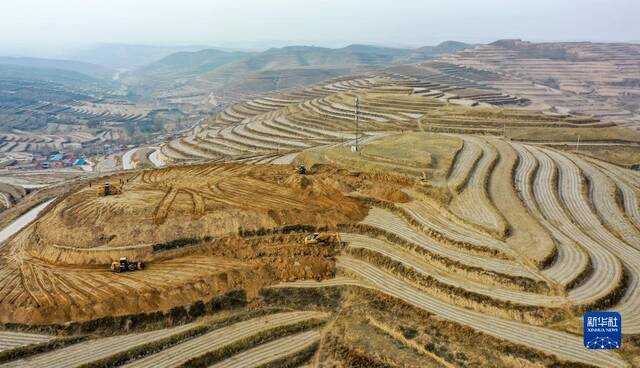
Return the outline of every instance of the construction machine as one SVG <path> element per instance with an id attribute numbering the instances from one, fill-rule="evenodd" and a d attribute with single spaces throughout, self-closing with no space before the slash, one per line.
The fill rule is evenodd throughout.
<path id="1" fill-rule="evenodd" d="M 297 170 L 297 173 L 300 175 L 306 175 L 307 173 L 306 167 L 304 165 L 300 165 Z"/>
<path id="2" fill-rule="evenodd" d="M 98 186 L 97 191 L 97 195 L 100 196 L 106 196 L 120 194 L 122 191 L 122 187 L 119 185 L 107 183 L 102 184 L 104 185 Z"/>
<path id="3" fill-rule="evenodd" d="M 311 235 L 306 236 L 304 240 L 304 245 L 324 245 L 330 243 L 340 243 L 341 241 L 340 237 L 338 233 L 333 233 L 321 232 L 319 233 L 315 233 Z"/>
<path id="4" fill-rule="evenodd" d="M 119 273 L 122 272 L 130 271 L 143 270 L 145 264 L 141 261 L 134 261 L 136 260 L 129 261 L 126 257 L 122 257 L 119 261 L 113 261 L 111 265 L 111 271 Z"/>
<path id="5" fill-rule="evenodd" d="M 429 182 L 427 178 L 426 172 L 423 172 L 421 178 L 420 176 L 419 182 L 420 186 L 425 187 L 425 188 L 430 186 Z"/>

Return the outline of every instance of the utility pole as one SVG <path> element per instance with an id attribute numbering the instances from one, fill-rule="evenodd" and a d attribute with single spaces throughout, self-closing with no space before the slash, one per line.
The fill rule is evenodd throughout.
<path id="1" fill-rule="evenodd" d="M 358 149 L 358 142 L 359 128 L 358 124 L 359 120 L 359 97 L 356 97 L 355 100 L 355 118 L 356 130 L 355 147 L 355 151 L 359 150 Z"/>

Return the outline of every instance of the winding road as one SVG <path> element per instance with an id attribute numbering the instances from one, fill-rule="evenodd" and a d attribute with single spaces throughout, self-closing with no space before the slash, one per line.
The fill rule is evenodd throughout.
<path id="1" fill-rule="evenodd" d="M 43 211 L 47 206 L 55 200 L 54 198 L 40 204 L 27 212 L 0 231 L 0 248 L 2 248 L 4 242 L 12 236 L 21 230 L 38 217 L 39 213 Z"/>

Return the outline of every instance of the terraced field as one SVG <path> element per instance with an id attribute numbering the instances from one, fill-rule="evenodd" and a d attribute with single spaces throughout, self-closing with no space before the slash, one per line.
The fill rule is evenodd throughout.
<path id="1" fill-rule="evenodd" d="M 138 106 L 131 104 L 102 104 L 100 103 L 96 104 L 84 103 L 70 106 L 70 109 L 89 118 L 100 118 L 106 121 L 137 121 L 143 119 L 150 112 L 149 108 Z"/>
<path id="2" fill-rule="evenodd" d="M 317 288 L 354 287 L 373 289 L 451 321 L 480 331 L 521 346 L 526 346 L 563 361 L 603 367 L 627 366 L 628 353 L 604 352 L 585 356 L 580 337 L 581 313 L 587 310 L 613 310 L 621 313 L 626 322 L 625 334 L 632 336 L 638 333 L 637 283 L 640 229 L 637 225 L 637 173 L 606 162 L 540 146 L 534 146 L 497 138 L 458 135 L 463 142 L 443 183 L 432 177 L 432 186 L 446 188 L 452 195 L 444 200 L 419 187 L 404 190 L 411 198 L 400 203 L 371 208 L 360 226 L 340 235 L 348 244 L 337 264 L 340 277 L 318 283 Z M 313 288 L 313 282 L 298 282 L 276 286 L 285 290 Z M 390 172 L 402 172 L 403 163 L 399 160 L 388 168 Z M 486 221 L 497 218 L 502 222 L 502 227 L 494 226 L 498 221 Z"/>
<path id="3" fill-rule="evenodd" d="M 97 136 L 88 132 L 61 132 L 58 134 L 37 134 L 29 132 L 17 132 L 13 133 L 0 134 L 0 152 L 4 153 L 8 157 L 15 156 L 16 153 L 41 152 L 45 152 L 65 149 L 67 144 L 72 143 L 87 144 L 95 141 L 99 138 Z"/>
<path id="4" fill-rule="evenodd" d="M 147 332 L 133 333 L 119 336 L 95 338 L 52 351 L 0 365 L 4 367 L 53 367 L 60 368 L 84 366 L 103 362 L 118 361 L 126 367 L 176 367 L 204 362 L 215 363 L 220 366 L 228 366 L 233 362 L 244 361 L 243 367 L 256 366 L 289 357 L 293 359 L 296 353 L 310 348 L 319 341 L 320 335 L 317 329 L 325 322 L 328 316 L 325 312 L 297 311 L 271 314 L 235 323 L 222 327 L 203 321 Z M 52 337 L 28 334 L 3 333 L 0 338 L 7 349 L 32 343 L 39 343 L 51 340 Z M 173 340 L 178 342 L 167 349 L 157 353 L 146 353 L 147 348 Z M 139 352 L 135 355 L 131 354 L 134 350 Z"/>
<path id="5" fill-rule="evenodd" d="M 35 221 L 0 246 L 0 316 L 7 329 L 32 329 L 32 333 L 1 332 L 0 345 L 17 357 L 5 360 L 9 366 L 72 366 L 87 365 L 155 367 L 370 366 L 571 366 L 626 367 L 640 365 L 640 209 L 640 176 L 636 171 L 540 140 L 508 139 L 519 129 L 610 132 L 614 124 L 583 116 L 543 113 L 513 108 L 524 101 L 484 89 L 473 78 L 496 81 L 496 73 L 434 63 L 338 80 L 236 103 L 187 133 L 156 148 L 132 149 L 125 153 L 122 171 L 107 179 L 124 184 L 123 194 L 99 198 L 87 183 L 56 199 Z M 610 310 L 622 313 L 624 340 L 621 350 L 586 351 L 582 343 L 582 314 L 592 310 Z M 69 331 L 69 321 L 79 321 L 89 331 L 71 333 L 89 340 L 51 347 L 50 336 L 36 331 Z M 145 271 L 111 274 L 107 264 L 123 255 L 148 262 Z M 312 231 L 338 232 L 342 241 L 319 245 L 305 245 L 302 238 Z M 97 325 L 117 316 L 130 322 L 113 323 L 133 331 L 106 337 Z M 244 305 L 225 308 L 211 300 L 242 290 Z M 307 175 L 296 174 L 299 163 L 307 166 Z M 356 98 L 361 102 L 357 117 L 353 105 Z M 165 168 L 141 170 L 151 163 Z M 617 140 L 603 133 L 607 145 Z M 617 126 L 621 135 L 633 131 Z M 140 321 L 152 315 L 150 326 Z"/>
<path id="6" fill-rule="evenodd" d="M 629 81 L 637 77 L 639 46 L 635 44 L 571 43 L 539 44 L 506 40 L 462 51 L 442 58 L 445 63 L 435 65 L 446 74 L 467 79 L 532 101 L 536 108 L 555 107 L 555 110 L 576 112 L 595 116 L 604 120 L 623 122 L 637 129 L 639 120 L 638 111 L 631 110 L 625 100 L 638 92 L 637 86 Z M 552 55 L 553 50 L 562 52 L 564 56 Z"/>
<path id="7" fill-rule="evenodd" d="M 474 100 L 479 97 L 466 87 L 456 87 L 455 92 L 463 96 L 448 94 L 431 93 L 444 86 L 419 78 L 393 73 L 382 73 L 365 77 L 322 84 L 298 91 L 250 100 L 231 105 L 204 124 L 195 127 L 189 135 L 166 143 L 155 155 L 154 159 L 165 164 L 188 161 L 226 161 L 259 156 L 282 156 L 311 148 L 354 143 L 357 129 L 360 140 L 380 133 L 423 130 L 437 132 L 503 134 L 505 126 L 543 127 L 547 126 L 562 127 L 583 126 L 581 119 L 568 120 L 564 117 L 553 117 L 519 111 L 496 112 L 490 109 L 492 105 Z M 357 128 L 356 124 L 355 98 L 360 100 Z"/>
<path id="8" fill-rule="evenodd" d="M 220 362 L 211 366 L 218 368 L 227 367 L 231 368 L 252 367 L 259 367 L 268 364 L 278 363 L 284 359 L 290 359 L 298 353 L 314 347 L 320 340 L 321 334 L 316 331 L 309 331 L 277 340 L 249 350 Z"/>
<path id="9" fill-rule="evenodd" d="M 461 217 L 465 217 L 471 222 L 482 227 L 490 232 L 503 233 L 507 230 L 505 221 L 490 201 L 488 201 L 488 194 L 486 191 L 486 186 L 490 173 L 495 165 L 498 157 L 495 149 L 485 142 L 479 141 L 473 142 L 473 138 L 466 138 L 466 145 L 475 145 L 480 147 L 482 152 L 480 159 L 475 164 L 474 172 L 465 180 L 466 184 L 463 189 L 458 186 L 456 188 L 460 193 L 456 196 L 451 204 L 452 211 Z"/>
<path id="10" fill-rule="evenodd" d="M 191 324 L 187 324 L 182 326 L 161 330 L 143 333 L 137 333 L 126 335 L 93 340 L 81 343 L 23 360 L 17 360 L 1 366 L 5 367 L 41 367 L 45 366 L 58 368 L 69 367 L 75 367 L 97 361 L 142 345 L 183 333 L 197 326 Z M 86 354 L 89 350 L 92 354 Z"/>
<path id="11" fill-rule="evenodd" d="M 134 361 L 124 366 L 129 367 L 173 367 L 180 366 L 194 359 L 249 338 L 255 335 L 287 326 L 292 326 L 315 319 L 322 320 L 328 318 L 326 314 L 315 312 L 291 312 L 272 315 L 233 324 L 227 327 L 223 327 L 180 344 L 156 354 Z M 310 331 L 298 335 L 294 335 L 259 346 L 251 350 L 238 354 L 218 363 L 219 367 L 230 365 L 234 361 L 245 362 L 243 366 L 259 366 L 272 360 L 276 360 L 302 349 L 319 340 L 319 334 L 315 331 Z M 265 357 L 263 352 L 271 350 L 271 354 Z M 278 355 L 278 349 L 284 349 Z"/>
<path id="12" fill-rule="evenodd" d="M 0 352 L 7 351 L 13 349 L 30 345 L 37 344 L 49 341 L 55 337 L 51 336 L 38 334 L 23 333 L 3 331 L 0 331 Z"/>
<path id="13" fill-rule="evenodd" d="M 377 81 L 373 79 L 356 79 L 347 85 L 341 82 L 314 87 L 304 91 L 272 97 L 259 98 L 230 106 L 208 122 L 205 126 L 196 128 L 190 136 L 170 142 L 161 147 L 159 160 L 170 162 L 190 160 L 217 160 L 221 161 L 254 156 L 279 156 L 318 145 L 335 143 L 353 136 L 353 122 L 349 120 L 354 116 L 354 112 L 343 106 L 335 106 L 325 100 L 326 96 L 346 90 L 351 86 L 362 88 L 375 86 Z M 323 122 L 324 118 L 336 119 L 336 122 Z M 305 94 L 302 98 L 297 94 Z M 306 100 L 307 96 L 312 99 Z"/>

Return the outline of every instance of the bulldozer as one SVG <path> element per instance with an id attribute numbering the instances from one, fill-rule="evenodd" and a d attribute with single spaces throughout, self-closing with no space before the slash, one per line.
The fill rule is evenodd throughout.
<path id="1" fill-rule="evenodd" d="M 304 245 L 324 245 L 330 243 L 340 243 L 341 241 L 340 237 L 338 233 L 334 233 L 320 232 L 321 233 L 316 233 L 306 236 L 304 240 Z"/>
<path id="2" fill-rule="evenodd" d="M 420 178 L 419 177 L 419 182 L 420 186 L 424 187 L 426 188 L 430 186 L 429 182 L 427 178 L 426 172 L 423 172 Z"/>
<path id="3" fill-rule="evenodd" d="M 121 193 L 123 188 L 119 185 L 107 183 L 102 184 L 104 185 L 98 186 L 97 191 L 97 195 L 99 196 L 103 196 L 116 195 Z"/>
<path id="4" fill-rule="evenodd" d="M 111 265 L 111 271 L 119 273 L 129 271 L 144 270 L 144 263 L 141 261 L 134 261 L 136 260 L 129 261 L 126 257 L 122 257 L 117 261 L 113 261 Z"/>

